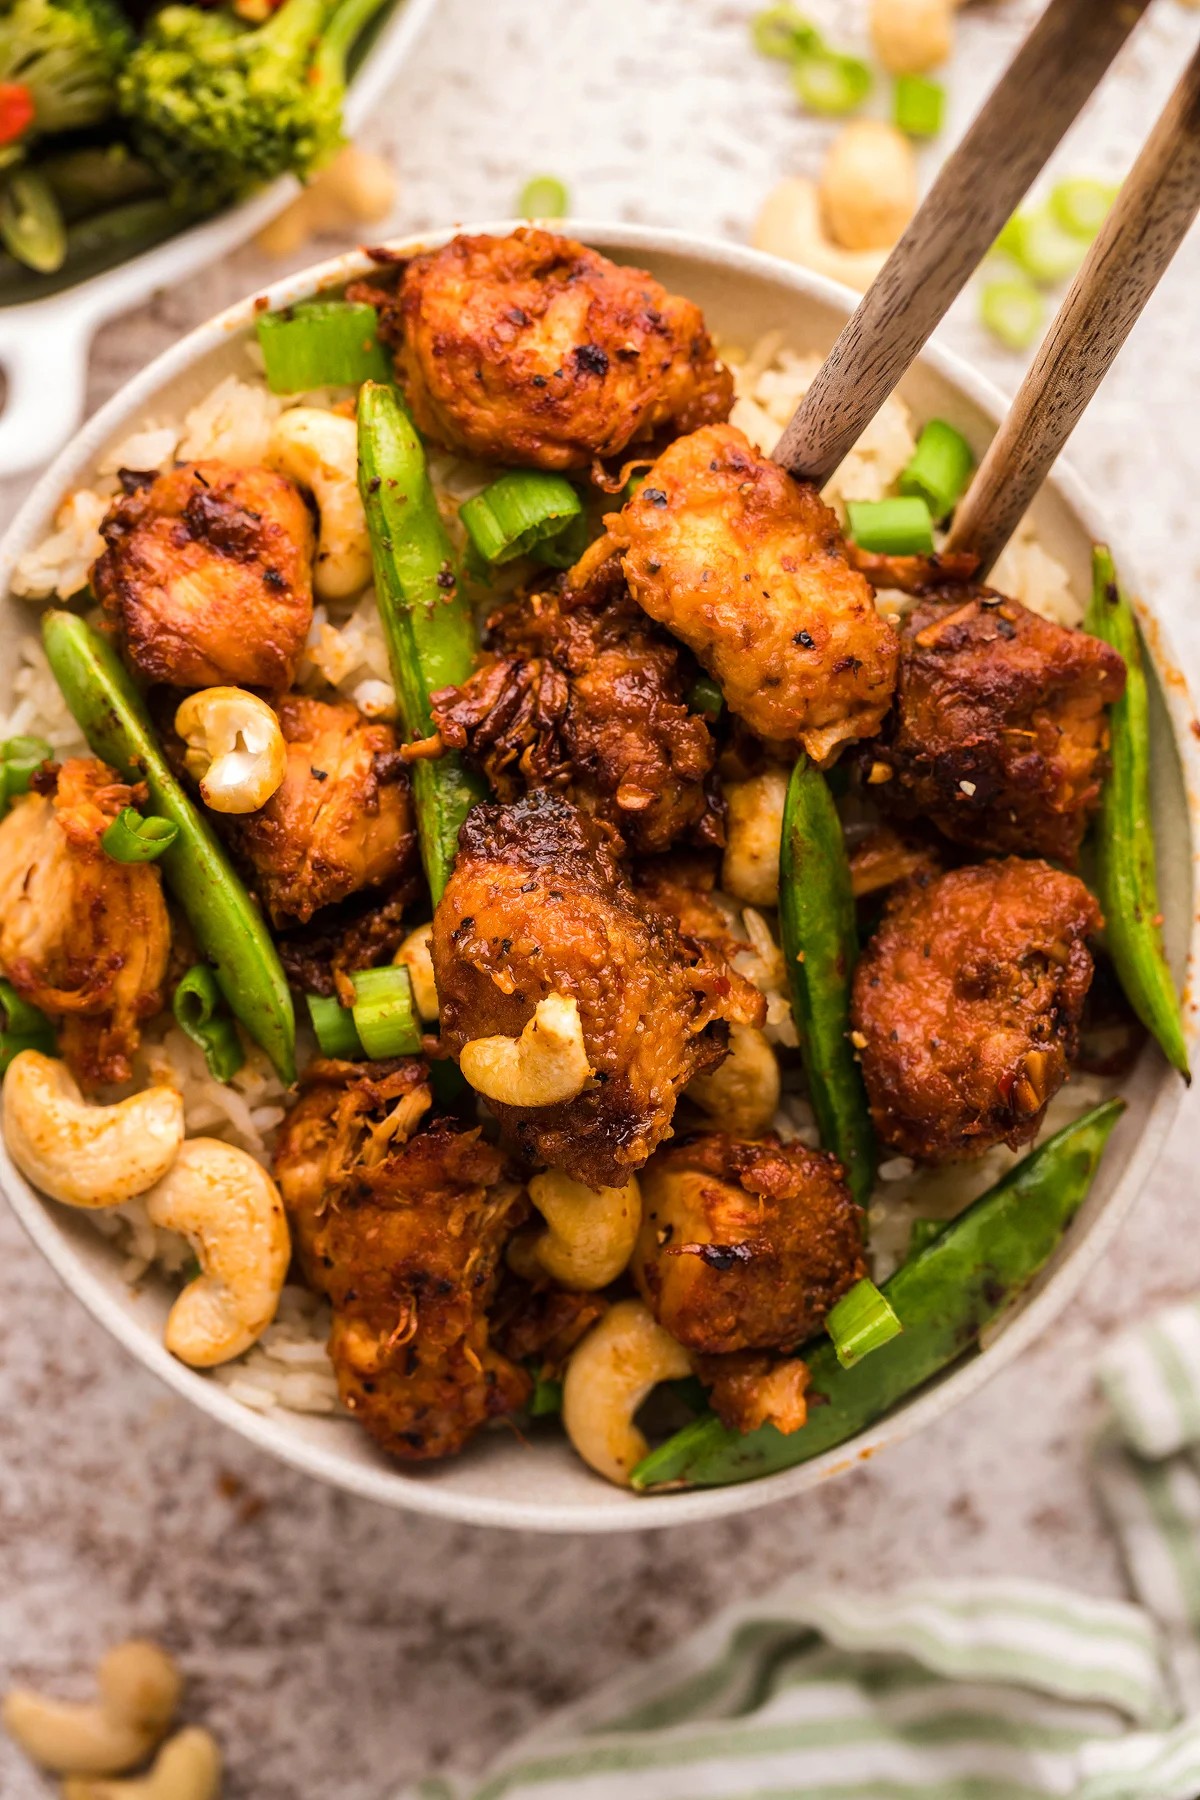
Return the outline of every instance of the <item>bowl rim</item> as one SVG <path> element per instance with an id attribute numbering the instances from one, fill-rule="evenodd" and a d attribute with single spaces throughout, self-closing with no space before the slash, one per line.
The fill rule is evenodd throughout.
<path id="1" fill-rule="evenodd" d="M 594 1503 L 537 1502 L 458 1493 L 391 1465 L 350 1463 L 334 1448 L 298 1440 L 287 1423 L 244 1407 L 215 1382 L 175 1360 L 87 1267 L 53 1221 L 52 1208 L 17 1172 L 0 1142 L 0 1187 L 28 1236 L 100 1325 L 174 1392 L 282 1463 L 350 1493 L 384 1505 L 478 1526 L 591 1534 L 688 1524 L 748 1511 L 798 1494 L 905 1440 L 971 1396 L 1030 1346 L 1074 1295 L 1113 1241 L 1161 1150 L 1185 1089 L 1164 1062 L 1128 1167 L 1089 1230 L 986 1349 L 844 1445 L 796 1468 L 732 1486 L 618 1497 L 612 1488 Z M 7 597 L 16 557 L 47 524 L 61 495 L 82 476 L 102 446 L 150 405 L 158 390 L 248 325 L 265 306 L 276 308 L 365 274 L 375 266 L 366 250 L 355 250 L 286 275 L 197 326 L 120 387 L 41 476 L 0 540 L 0 592 Z M 859 297 L 837 283 L 746 247 L 688 232 L 585 219 L 556 220 L 554 228 L 619 256 L 673 254 L 705 262 L 729 274 L 766 278 L 801 301 L 813 299 L 848 315 Z M 1192 892 L 1195 897 L 1200 853 L 1200 752 L 1186 680 L 1161 617 L 1139 599 L 1137 604 L 1157 670 L 1180 761 L 1192 837 Z M 995 423 L 1008 405 L 1001 391 L 950 350 L 931 342 L 919 358 Z M 1061 458 L 1048 482 L 1092 541 L 1111 541 L 1099 507 L 1075 471 Z M 506 233 L 523 221 L 505 220 L 442 228 L 387 241 L 388 250 L 406 255 L 440 244 L 460 230 Z M 1200 949 L 1200 924 L 1194 907 L 1188 936 L 1186 992 L 1190 994 Z M 1134 567 L 1115 545 L 1118 567 Z M 1187 1035 L 1195 1041 L 1194 1016 Z"/>

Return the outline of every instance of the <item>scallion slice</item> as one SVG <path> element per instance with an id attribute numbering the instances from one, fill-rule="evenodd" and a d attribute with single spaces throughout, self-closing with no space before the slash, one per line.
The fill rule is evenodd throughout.
<path id="1" fill-rule="evenodd" d="M 219 1082 L 228 1082 L 244 1065 L 245 1053 L 232 1016 L 226 1008 L 212 968 L 208 963 L 197 963 L 190 968 L 180 980 L 173 995 L 172 1008 L 175 1019 L 187 1036 L 203 1050 L 210 1074 Z"/>
<path id="2" fill-rule="evenodd" d="M 22 998 L 7 980 L 0 978 L 0 1005 L 5 1019 L 0 1030 L 0 1076 L 5 1073 L 15 1057 L 23 1050 L 32 1049 L 48 1055 L 54 1054 L 56 1047 L 54 1031 L 50 1021 L 36 1008 Z"/>
<path id="3" fill-rule="evenodd" d="M 179 826 L 172 821 L 156 815 L 143 816 L 133 807 L 123 809 L 106 829 L 101 838 L 102 849 L 114 860 L 128 864 L 154 861 L 170 848 L 178 836 Z"/>
<path id="4" fill-rule="evenodd" d="M 353 1061 L 362 1059 L 364 1053 L 351 1010 L 342 1006 L 336 997 L 307 994 L 306 1000 L 311 1022 L 322 1054 L 328 1058 Z"/>
<path id="5" fill-rule="evenodd" d="M 1083 257 L 1084 247 L 1078 235 L 1064 230 L 1049 207 L 1040 207 L 1030 211 L 1016 213 L 1006 224 L 996 242 L 996 248 L 1008 255 L 1031 280 L 1044 285 L 1053 285 L 1064 280 L 1075 272 Z"/>
<path id="6" fill-rule="evenodd" d="M 379 338 L 379 318 L 376 309 L 368 304 L 329 300 L 299 303 L 286 311 L 260 313 L 255 326 L 263 355 L 268 385 L 274 393 L 291 394 L 326 386 L 358 385 L 367 380 L 387 382 L 393 377 L 389 354 Z"/>
<path id="7" fill-rule="evenodd" d="M 1119 186 L 1089 177 L 1067 178 L 1055 186 L 1049 195 L 1049 207 L 1057 223 L 1069 234 L 1089 242 L 1097 235 L 1119 191 Z"/>
<path id="8" fill-rule="evenodd" d="M 719 717 L 724 707 L 724 698 L 719 685 L 709 676 L 705 674 L 698 677 L 692 685 L 687 698 L 688 711 L 700 713 L 713 720 Z"/>
<path id="9" fill-rule="evenodd" d="M 849 534 L 861 549 L 871 552 L 895 555 L 930 555 L 934 549 L 932 522 L 929 506 L 923 498 L 914 495 L 873 501 L 850 501 L 846 505 Z"/>
<path id="10" fill-rule="evenodd" d="M 1040 335 L 1045 317 L 1045 303 L 1040 293 L 1029 281 L 1022 279 L 990 281 L 982 287 L 980 297 L 980 318 L 987 329 L 1011 350 L 1023 350 L 1032 345 Z"/>
<path id="11" fill-rule="evenodd" d="M 539 1375 L 535 1379 L 535 1385 L 527 1408 L 530 1419 L 558 1415 L 562 1412 L 563 1385 L 560 1380 Z"/>
<path id="12" fill-rule="evenodd" d="M 582 510 L 561 531 L 534 544 L 529 553 L 535 561 L 556 569 L 569 569 L 581 558 L 590 540 L 590 527 L 586 511 Z"/>
<path id="13" fill-rule="evenodd" d="M 460 507 L 460 519 L 479 555 L 490 565 L 505 563 L 560 535 L 583 510 L 579 493 L 563 476 L 539 471 L 515 470 L 504 475 Z"/>
<path id="14" fill-rule="evenodd" d="M 933 519 L 940 521 L 948 517 L 966 488 L 974 467 L 974 455 L 962 434 L 944 420 L 932 419 L 921 430 L 914 455 L 899 477 L 901 495 L 921 497 L 927 501 Z"/>
<path id="15" fill-rule="evenodd" d="M 569 193 L 563 182 L 556 177 L 543 175 L 530 179 L 521 190 L 517 203 L 517 216 L 530 219 L 558 219 L 568 215 L 570 208 Z"/>
<path id="16" fill-rule="evenodd" d="M 822 48 L 817 48 L 799 53 L 793 65 L 792 80 L 796 94 L 806 109 L 818 115 L 834 117 L 843 116 L 856 110 L 869 95 L 873 81 L 871 70 L 865 62 L 856 57 Z"/>
<path id="17" fill-rule="evenodd" d="M 53 755 L 52 747 L 46 739 L 31 735 L 19 735 L 0 743 L 0 758 L 5 770 L 5 793 L 9 797 L 28 792 L 32 775 Z"/>
<path id="18" fill-rule="evenodd" d="M 893 120 L 898 129 L 910 137 L 931 138 L 940 134 L 944 120 L 946 92 L 942 84 L 921 74 L 902 74 L 896 78 L 893 99 Z"/>
<path id="19" fill-rule="evenodd" d="M 833 1343 L 838 1361 L 843 1368 L 851 1367 L 901 1333 L 902 1325 L 887 1299 L 871 1280 L 863 1278 L 832 1309 L 826 1318 L 826 1328 Z"/>
<path id="20" fill-rule="evenodd" d="M 750 23 L 751 38 L 755 48 L 764 56 L 790 62 L 800 54 L 821 48 L 821 39 L 817 28 L 793 6 L 788 4 L 776 4 L 768 7 L 754 16 Z"/>
<path id="21" fill-rule="evenodd" d="M 405 968 L 391 965 L 359 971 L 352 976 L 356 997 L 352 1020 L 367 1057 L 375 1060 L 418 1053 L 421 1046 L 421 1027 L 416 1015 L 410 978 Z"/>

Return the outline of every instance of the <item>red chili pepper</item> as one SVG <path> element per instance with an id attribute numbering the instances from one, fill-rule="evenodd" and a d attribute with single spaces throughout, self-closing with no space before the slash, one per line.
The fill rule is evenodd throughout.
<path id="1" fill-rule="evenodd" d="M 0 82 L 0 145 L 8 145 L 20 138 L 33 122 L 35 111 L 33 94 L 27 85 L 17 82 Z"/>

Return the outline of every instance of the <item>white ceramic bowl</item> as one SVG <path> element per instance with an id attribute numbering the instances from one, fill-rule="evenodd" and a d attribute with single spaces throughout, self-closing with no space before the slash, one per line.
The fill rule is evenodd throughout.
<path id="1" fill-rule="evenodd" d="M 83 419 L 89 354 L 93 336 L 103 322 L 229 255 L 276 215 L 302 188 L 296 176 L 285 176 L 248 199 L 91 278 L 45 298 L 0 308 L 0 364 L 8 385 L 0 423 L 0 478 L 36 470 L 64 445 Z M 350 85 L 345 104 L 345 125 L 352 136 L 387 92 L 438 0 L 397 0 Z"/>
<path id="2" fill-rule="evenodd" d="M 1149 1173 L 1181 1096 L 1181 1082 L 1148 1047 L 1124 1089 L 1130 1107 L 1112 1139 L 1090 1196 L 1043 1276 L 980 1355 L 951 1372 L 847 1445 L 794 1470 L 736 1487 L 640 1498 L 607 1485 L 581 1465 L 562 1440 L 541 1432 L 531 1446 L 504 1430 L 483 1436 L 458 1460 L 416 1471 L 388 1463 L 351 1422 L 281 1412 L 267 1418 L 244 1408 L 215 1383 L 170 1358 L 160 1341 L 169 1295 L 153 1286 L 135 1295 L 121 1282 L 116 1255 L 84 1218 L 35 1194 L 0 1152 L 0 1183 L 30 1236 L 89 1311 L 146 1366 L 199 1408 L 294 1467 L 384 1504 L 482 1524 L 544 1530 L 617 1531 L 713 1518 L 791 1496 L 830 1478 L 965 1400 L 1036 1338 L 1060 1312 L 1104 1251 Z M 566 229 L 619 259 L 637 262 L 701 305 L 719 338 L 748 347 L 765 331 L 780 328 L 799 352 L 827 349 L 855 298 L 827 281 L 753 252 L 675 234 L 579 222 Z M 85 481 L 101 448 L 125 435 L 141 416 L 177 414 L 230 369 L 246 367 L 238 352 L 263 297 L 258 295 L 202 326 L 144 370 L 108 403 L 42 478 L 0 547 L 0 592 L 6 590 L 16 556 L 44 535 L 63 491 Z M 1185 685 L 1160 622 L 1146 610 L 1147 635 L 1158 674 L 1154 711 L 1155 804 L 1169 951 L 1177 975 L 1188 973 L 1194 953 L 1194 797 L 1200 790 L 1200 753 Z M 930 350 L 901 387 L 918 417 L 946 416 L 982 450 L 1004 407 L 990 386 L 943 351 Z M 1035 504 L 1036 523 L 1044 546 L 1066 564 L 1081 594 L 1087 590 L 1091 541 L 1103 531 L 1103 515 L 1069 472 L 1061 468 Z M 368 261 L 356 253 L 292 277 L 266 291 L 274 308 L 362 274 Z M 5 601 L 0 646 L 31 626 L 26 602 Z M 1117 545 L 1118 563 L 1132 580 L 1131 568 Z"/>

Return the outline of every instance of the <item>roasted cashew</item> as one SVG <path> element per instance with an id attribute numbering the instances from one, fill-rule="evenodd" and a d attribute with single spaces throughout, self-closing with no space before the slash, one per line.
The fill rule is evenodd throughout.
<path id="1" fill-rule="evenodd" d="M 886 259 L 886 250 L 847 250 L 832 241 L 826 232 L 822 218 L 820 196 L 815 182 L 799 177 L 788 177 L 777 184 L 764 201 L 751 236 L 756 248 L 808 268 L 862 293 L 871 284 Z"/>
<path id="2" fill-rule="evenodd" d="M 259 810 L 281 786 L 287 769 L 287 748 L 277 715 L 262 699 L 240 688 L 216 685 L 190 694 L 175 711 L 175 730 L 186 742 L 185 766 L 197 781 L 205 804 L 219 813 L 240 815 Z"/>
<path id="3" fill-rule="evenodd" d="M 825 161 L 818 186 L 825 225 L 834 242 L 849 251 L 888 250 L 899 240 L 916 210 L 918 191 L 916 158 L 909 139 L 892 125 L 882 120 L 860 119 L 845 126 L 834 139 Z"/>
<path id="4" fill-rule="evenodd" d="M 163 1341 L 170 1352 L 193 1367 L 211 1367 L 244 1353 L 274 1318 L 290 1257 L 290 1240 L 284 1209 L 276 1186 L 264 1169 L 246 1152 L 217 1139 L 197 1138 L 185 1142 L 168 1174 L 145 1196 L 151 1222 L 188 1237 L 203 1270 L 177 1297 L 167 1320 Z"/>
<path id="5" fill-rule="evenodd" d="M 526 1024 L 519 1038 L 496 1036 L 467 1042 L 460 1053 L 460 1069 L 469 1084 L 488 1099 L 522 1107 L 548 1106 L 576 1097 L 591 1076 L 577 1002 L 554 992 L 539 1001 L 532 1019 Z"/>
<path id="6" fill-rule="evenodd" d="M 221 1787 L 222 1762 L 217 1743 L 207 1731 L 196 1727 L 186 1727 L 164 1744 L 149 1772 L 142 1777 L 130 1780 L 97 1780 L 79 1776 L 64 1783 L 62 1800 L 217 1800 Z"/>
<path id="7" fill-rule="evenodd" d="M 420 1019 L 435 1023 L 439 1017 L 439 1005 L 431 953 L 432 921 L 416 928 L 408 934 L 393 958 L 394 963 L 407 968 L 412 986 L 414 1002 Z"/>
<path id="8" fill-rule="evenodd" d="M 773 907 L 778 904 L 779 864 L 783 814 L 788 782 L 786 774 L 777 769 L 769 769 L 746 780 L 727 784 L 724 791 L 727 809 L 726 840 L 722 869 L 722 887 L 733 897 L 751 905 Z"/>
<path id="9" fill-rule="evenodd" d="M 365 514 L 358 487 L 357 425 L 353 419 L 320 408 L 296 407 L 282 413 L 273 428 L 266 461 L 312 494 L 319 513 L 318 543 L 313 568 L 313 589 L 319 601 L 347 600 L 361 591 L 371 578 L 371 554 Z"/>
<path id="10" fill-rule="evenodd" d="M 734 1024 L 730 1028 L 728 1057 L 713 1071 L 693 1078 L 685 1091 L 686 1097 L 701 1108 L 715 1126 L 735 1137 L 755 1138 L 768 1128 L 778 1107 L 781 1087 L 779 1066 L 773 1048 L 763 1032 L 755 1027 Z"/>
<path id="11" fill-rule="evenodd" d="M 617 1485 L 629 1486 L 631 1471 L 649 1450 L 646 1439 L 633 1420 L 655 1384 L 685 1377 L 692 1371 L 687 1351 L 658 1324 L 642 1301 L 628 1298 L 613 1305 L 574 1350 L 564 1376 L 562 1414 L 565 1431 L 577 1452 L 592 1469 Z"/>
<path id="12" fill-rule="evenodd" d="M 57 1774 L 103 1775 L 122 1772 L 144 1760 L 164 1737 L 181 1697 L 182 1681 L 175 1661 L 154 1643 L 135 1639 L 108 1650 L 97 1670 L 100 1700 L 83 1703 L 63 1702 L 23 1688 L 7 1693 L 0 1714 L 5 1729 L 35 1763 Z"/>
<path id="13" fill-rule="evenodd" d="M 872 44 L 879 59 L 892 75 L 923 74 L 945 62 L 953 49 L 953 13 L 958 0 L 873 0 L 869 23 Z"/>
<path id="14" fill-rule="evenodd" d="M 3 1133 L 11 1159 L 31 1183 L 56 1200 L 89 1209 L 113 1206 L 144 1192 L 164 1175 L 173 1162 L 185 1135 L 182 1097 L 170 1086 L 151 1087 L 109 1106 L 86 1102 L 64 1062 L 29 1049 L 15 1056 L 2 1083 Z"/>
<path id="15" fill-rule="evenodd" d="M 389 214 L 396 198 L 397 182 L 391 166 L 381 157 L 348 143 L 305 187 L 300 194 L 256 234 L 255 243 L 266 254 L 280 256 L 293 254 L 315 235 L 344 228 L 356 221 L 378 222 Z M 235 0 L 235 10 L 240 16 L 260 22 L 271 16 L 271 0 Z"/>
<path id="16" fill-rule="evenodd" d="M 589 1291 L 602 1289 L 624 1271 L 632 1255 L 641 1222 L 641 1201 L 638 1183 L 633 1177 L 624 1187 L 591 1189 L 556 1168 L 534 1176 L 527 1185 L 530 1198 L 545 1220 L 547 1229 L 534 1236 L 527 1246 L 529 1258 L 539 1270 L 567 1289 Z"/>

